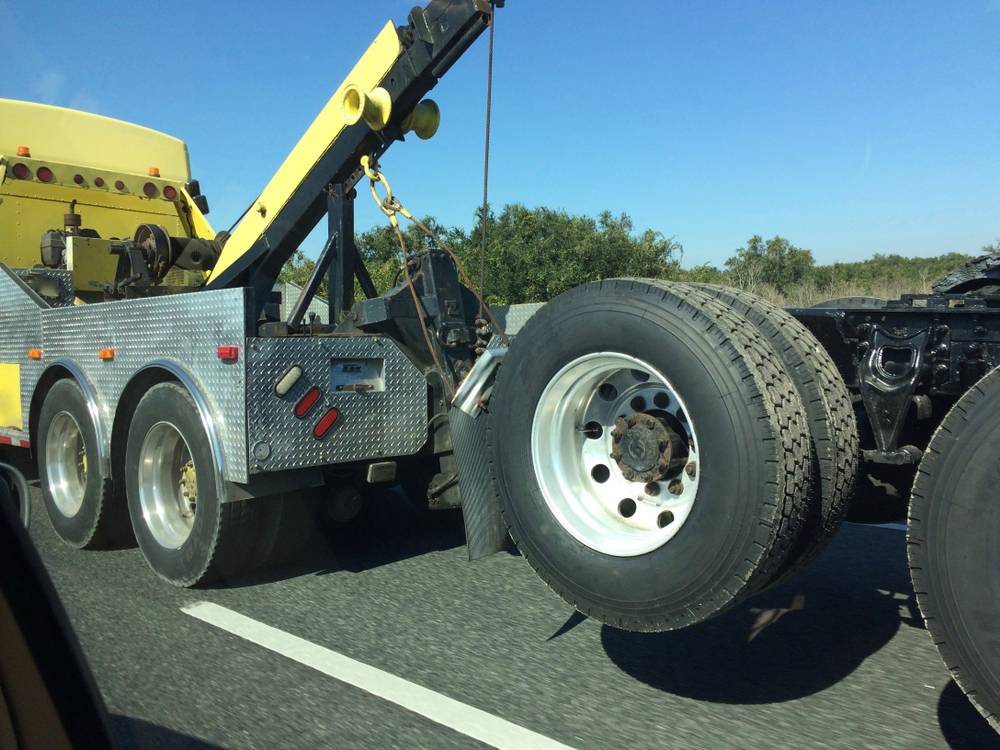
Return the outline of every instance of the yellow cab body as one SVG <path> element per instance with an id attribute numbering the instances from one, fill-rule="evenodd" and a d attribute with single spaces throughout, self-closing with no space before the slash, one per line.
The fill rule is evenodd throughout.
<path id="1" fill-rule="evenodd" d="M 0 98 L 0 261 L 12 268 L 27 268 L 40 264 L 40 242 L 45 231 L 62 228 L 73 201 L 84 228 L 93 230 L 102 238 L 131 238 L 139 224 L 159 224 L 172 236 L 213 238 L 214 232 L 185 190 L 190 174 L 187 147 L 182 141 L 151 129 L 107 117 L 54 106 Z M 82 274 L 97 282 L 112 282 L 116 258 L 103 256 L 77 260 Z"/>

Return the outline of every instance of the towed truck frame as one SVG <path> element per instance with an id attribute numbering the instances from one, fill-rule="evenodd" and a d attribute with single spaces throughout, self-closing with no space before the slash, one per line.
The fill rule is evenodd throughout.
<path id="1" fill-rule="evenodd" d="M 0 100 L 0 438 L 11 458 L 5 495 L 27 495 L 14 464 L 32 452 L 48 517 L 60 538 L 76 547 L 105 547 L 134 538 L 155 574 L 178 586 L 201 585 L 251 569 L 269 555 L 294 495 L 319 496 L 341 518 L 354 512 L 365 484 L 402 481 L 431 507 L 462 507 L 472 559 L 514 544 L 552 589 L 586 614 L 622 629 L 667 630 L 699 623 L 792 575 L 821 553 L 858 500 L 857 479 L 879 465 L 915 474 L 909 521 L 911 565 L 917 597 L 949 667 L 995 727 L 1000 706 L 1000 671 L 990 624 L 1000 608 L 1000 589 L 992 572 L 1000 518 L 993 496 L 1000 388 L 1000 283 L 995 266 L 981 259 L 934 291 L 893 301 L 840 300 L 819 309 L 782 310 L 745 291 L 648 279 L 610 279 L 578 287 L 544 304 L 491 309 L 475 292 L 453 253 L 427 227 L 428 248 L 413 253 L 400 232 L 401 284 L 379 294 L 354 243 L 353 212 L 357 186 L 366 182 L 394 226 L 409 215 L 388 189 L 377 161 L 395 141 L 433 136 L 440 113 L 425 96 L 490 23 L 497 5 L 483 0 L 433 0 L 399 27 L 387 24 L 231 232 L 213 232 L 182 142 L 137 126 L 52 107 Z M 312 275 L 285 319 L 272 293 L 280 270 L 314 227 L 326 217 L 329 233 Z M 330 317 L 325 324 L 305 314 L 325 277 Z"/>

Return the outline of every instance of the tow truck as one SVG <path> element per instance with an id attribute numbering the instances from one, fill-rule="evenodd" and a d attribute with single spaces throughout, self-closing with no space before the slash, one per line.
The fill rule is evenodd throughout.
<path id="1" fill-rule="evenodd" d="M 290 494 L 312 492 L 350 510 L 364 485 L 407 480 L 431 507 L 461 506 L 471 559 L 514 545 L 552 589 L 585 614 L 617 627 L 651 632 L 695 625 L 794 574 L 823 550 L 847 514 L 862 461 L 916 468 L 909 523 L 911 566 L 919 601 L 949 667 L 995 726 L 1000 705 L 1000 671 L 991 628 L 1000 605 L 994 568 L 1000 513 L 993 499 L 1000 376 L 1000 300 L 987 263 L 936 293 L 874 306 L 847 301 L 828 308 L 784 311 L 742 290 L 648 279 L 609 279 L 581 286 L 544 303 L 490 309 L 452 252 L 394 198 L 379 162 L 393 143 L 434 136 L 441 113 L 427 94 L 491 23 L 500 1 L 432 0 L 401 25 L 386 24 L 232 231 L 215 232 L 183 142 L 136 125 L 56 107 L 0 99 L 0 434 L 10 495 L 27 496 L 17 468 L 33 455 L 47 517 L 61 540 L 76 547 L 107 547 L 135 539 L 152 571 L 175 586 L 203 585 L 251 569 L 269 554 Z M 414 252 L 399 233 L 401 284 L 377 291 L 354 244 L 354 200 L 365 184 L 392 224 L 411 219 L 429 235 L 428 247 Z M 324 217 L 329 231 L 312 275 L 284 319 L 273 293 L 279 271 Z M 326 275 L 329 303 L 327 323 L 304 315 Z"/>

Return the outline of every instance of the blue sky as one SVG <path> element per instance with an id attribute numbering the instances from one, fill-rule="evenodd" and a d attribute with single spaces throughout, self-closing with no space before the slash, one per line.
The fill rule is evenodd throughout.
<path id="1" fill-rule="evenodd" d="M 1000 0 L 877 2 L 652 2 L 509 0 L 497 19 L 491 202 L 552 206 L 579 213 L 628 212 L 639 230 L 649 226 L 683 243 L 685 265 L 722 261 L 753 233 L 786 236 L 824 262 L 864 258 L 877 251 L 922 255 L 951 251 L 973 252 L 1000 235 Z M 321 2 L 82 2 L 0 0 L 2 96 L 72 106 L 140 123 L 176 135 L 189 143 L 193 170 L 210 199 L 216 228 L 227 228 L 263 185 L 386 20 L 403 21 L 414 0 L 325 0 Z M 442 105 L 443 125 L 434 140 L 397 143 L 382 161 L 395 189 L 414 211 L 468 227 L 480 197 L 486 40 L 484 35 L 431 94 Z M 358 229 L 380 221 L 373 205 L 359 201 Z M 304 249 L 315 255 L 321 242 L 314 234 Z"/>

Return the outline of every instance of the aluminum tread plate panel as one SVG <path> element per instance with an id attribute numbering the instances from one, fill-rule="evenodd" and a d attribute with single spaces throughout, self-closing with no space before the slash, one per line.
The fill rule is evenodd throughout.
<path id="1" fill-rule="evenodd" d="M 58 285 L 59 294 L 56 298 L 44 297 L 45 301 L 52 307 L 63 307 L 72 306 L 75 301 L 75 293 L 73 285 L 72 272 L 67 270 L 41 267 L 27 269 L 11 269 L 23 280 L 27 280 L 40 277 L 52 280 Z"/>
<path id="2" fill-rule="evenodd" d="M 46 362 L 61 358 L 71 359 L 81 368 L 94 389 L 105 435 L 110 439 L 113 419 L 121 393 L 134 374 L 155 360 L 168 360 L 184 370 L 194 379 L 210 407 L 223 451 L 226 480 L 247 482 L 245 358 L 229 364 L 218 359 L 216 350 L 219 345 L 243 345 L 246 336 L 245 289 L 228 289 L 90 304 L 42 310 L 42 329 Z M 98 350 L 103 347 L 115 348 L 114 360 L 99 360 Z"/>
<path id="3" fill-rule="evenodd" d="M 0 337 L 0 361 L 20 364 L 20 395 L 22 407 L 22 425 L 5 425 L 5 427 L 19 427 L 21 431 L 26 431 L 31 397 L 35 386 L 45 367 L 40 360 L 29 359 L 26 352 L 31 348 L 42 348 L 41 309 L 6 273 L 0 273 L 0 328 L 4 332 Z"/>
<path id="4" fill-rule="evenodd" d="M 412 364 L 392 340 L 378 336 L 262 338 L 248 340 L 247 376 L 249 409 L 248 442 L 251 458 L 251 473 L 289 469 L 409 455 L 418 451 L 427 440 L 428 388 L 426 380 L 418 368 Z M 333 360 L 376 360 L 382 362 L 383 390 L 361 391 L 335 391 L 331 389 Z M 322 400 L 301 420 L 294 415 L 294 406 L 314 384 L 323 392 Z M 322 440 L 314 439 L 312 429 L 327 408 L 336 408 L 340 415 L 331 432 Z M 285 397 L 277 397 L 274 384 L 294 365 L 301 367 L 304 374 Z"/>
<path id="5" fill-rule="evenodd" d="M 529 319 L 542 307 L 544 303 L 524 303 L 492 308 L 494 315 L 509 336 L 515 336 Z"/>

